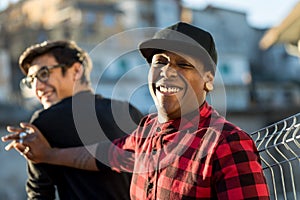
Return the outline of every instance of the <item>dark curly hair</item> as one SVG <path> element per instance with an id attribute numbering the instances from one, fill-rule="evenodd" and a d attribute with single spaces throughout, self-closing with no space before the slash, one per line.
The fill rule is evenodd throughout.
<path id="1" fill-rule="evenodd" d="M 78 62 L 82 64 L 84 70 L 84 74 L 81 78 L 81 83 L 90 84 L 90 75 L 92 68 L 92 63 L 90 58 L 87 52 L 80 48 L 74 41 L 64 40 L 57 40 L 55 41 L 45 41 L 41 43 L 33 45 L 27 48 L 21 55 L 19 59 L 19 66 L 22 72 L 27 75 L 29 67 L 30 67 L 33 60 L 38 57 L 46 54 L 50 54 L 55 58 L 58 63 L 67 66 L 66 68 L 62 68 L 62 73 L 65 74 L 67 68 L 71 66 L 76 62 Z"/>

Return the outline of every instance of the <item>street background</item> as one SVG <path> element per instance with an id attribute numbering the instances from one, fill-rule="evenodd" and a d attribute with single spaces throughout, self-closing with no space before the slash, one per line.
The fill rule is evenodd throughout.
<path id="1" fill-rule="evenodd" d="M 152 36 L 147 28 L 152 27 L 159 28 L 168 26 L 180 20 L 188 22 L 208 30 L 215 38 L 218 54 L 218 69 L 215 82 L 215 89 L 207 99 L 216 109 L 228 119 L 250 133 L 274 123 L 285 118 L 299 113 L 300 107 L 300 73 L 299 48 L 300 16 L 294 14 L 293 10 L 297 8 L 296 13 L 300 13 L 299 0 L 268 0 L 262 1 L 216 0 L 54 0 L 49 1 L 33 0 L 0 0 L 0 136 L 6 135 L 5 125 L 18 125 L 20 121 L 28 121 L 34 110 L 40 108 L 39 104 L 33 97 L 32 92 L 20 86 L 20 81 L 23 76 L 18 67 L 18 57 L 27 46 L 50 39 L 73 39 L 84 49 L 89 52 L 94 64 L 92 75 L 92 82 L 95 92 L 107 97 L 128 101 L 137 107 L 145 114 L 156 111 L 147 88 L 147 75 L 148 67 L 136 49 L 137 41 L 141 41 Z M 0 147 L 0 199 L 26 200 L 25 192 L 26 166 L 25 159 L 14 150 L 7 152 L 3 149 L 6 144 L 1 142 Z M 287 17 L 293 13 L 292 18 Z"/>
<path id="2" fill-rule="evenodd" d="M 0 199 L 7 200 L 11 200 L 26 199 L 25 189 L 26 171 L 26 163 L 25 159 L 21 156 L 20 157 L 19 153 L 14 150 L 9 151 L 7 152 L 4 148 L 6 144 L 2 142 L 0 142 L 0 158 L 1 162 L 0 167 L 1 168 L 0 173 L 1 180 L 0 181 Z M 3 128 L 1 128 L 0 131 L 1 132 L 0 136 L 7 134 L 6 130 Z"/>

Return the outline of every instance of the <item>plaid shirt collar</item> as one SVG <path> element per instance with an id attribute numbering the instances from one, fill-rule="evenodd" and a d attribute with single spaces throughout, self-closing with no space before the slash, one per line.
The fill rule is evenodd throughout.
<path id="1" fill-rule="evenodd" d="M 208 127 L 209 125 L 210 119 L 206 119 L 211 117 L 212 111 L 212 107 L 205 101 L 198 109 L 185 115 L 180 118 L 174 119 L 164 123 L 159 123 L 157 119 L 156 126 L 157 126 L 161 128 L 163 130 L 173 129 L 181 131 L 186 131 L 193 132 L 199 127 Z M 188 130 L 190 129 L 195 129 L 193 130 Z"/>

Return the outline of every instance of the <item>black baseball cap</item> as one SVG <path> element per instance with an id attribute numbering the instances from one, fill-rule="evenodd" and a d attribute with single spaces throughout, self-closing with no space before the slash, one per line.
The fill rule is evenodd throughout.
<path id="1" fill-rule="evenodd" d="M 154 54 L 159 50 L 165 50 L 175 52 L 181 52 L 192 56 L 199 59 L 215 71 L 217 63 L 217 53 L 214 40 L 210 33 L 202 29 L 187 23 L 181 22 L 177 23 L 159 31 L 154 35 L 152 39 L 146 40 L 139 44 L 139 49 L 144 58 L 150 63 Z"/>

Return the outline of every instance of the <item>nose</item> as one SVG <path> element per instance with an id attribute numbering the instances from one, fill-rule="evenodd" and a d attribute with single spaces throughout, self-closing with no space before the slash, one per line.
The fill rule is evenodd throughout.
<path id="1" fill-rule="evenodd" d="M 173 67 L 171 63 L 168 63 L 168 64 L 161 68 L 161 72 L 160 75 L 161 76 L 168 78 L 175 77 L 177 76 L 177 72 L 175 68 Z"/>

